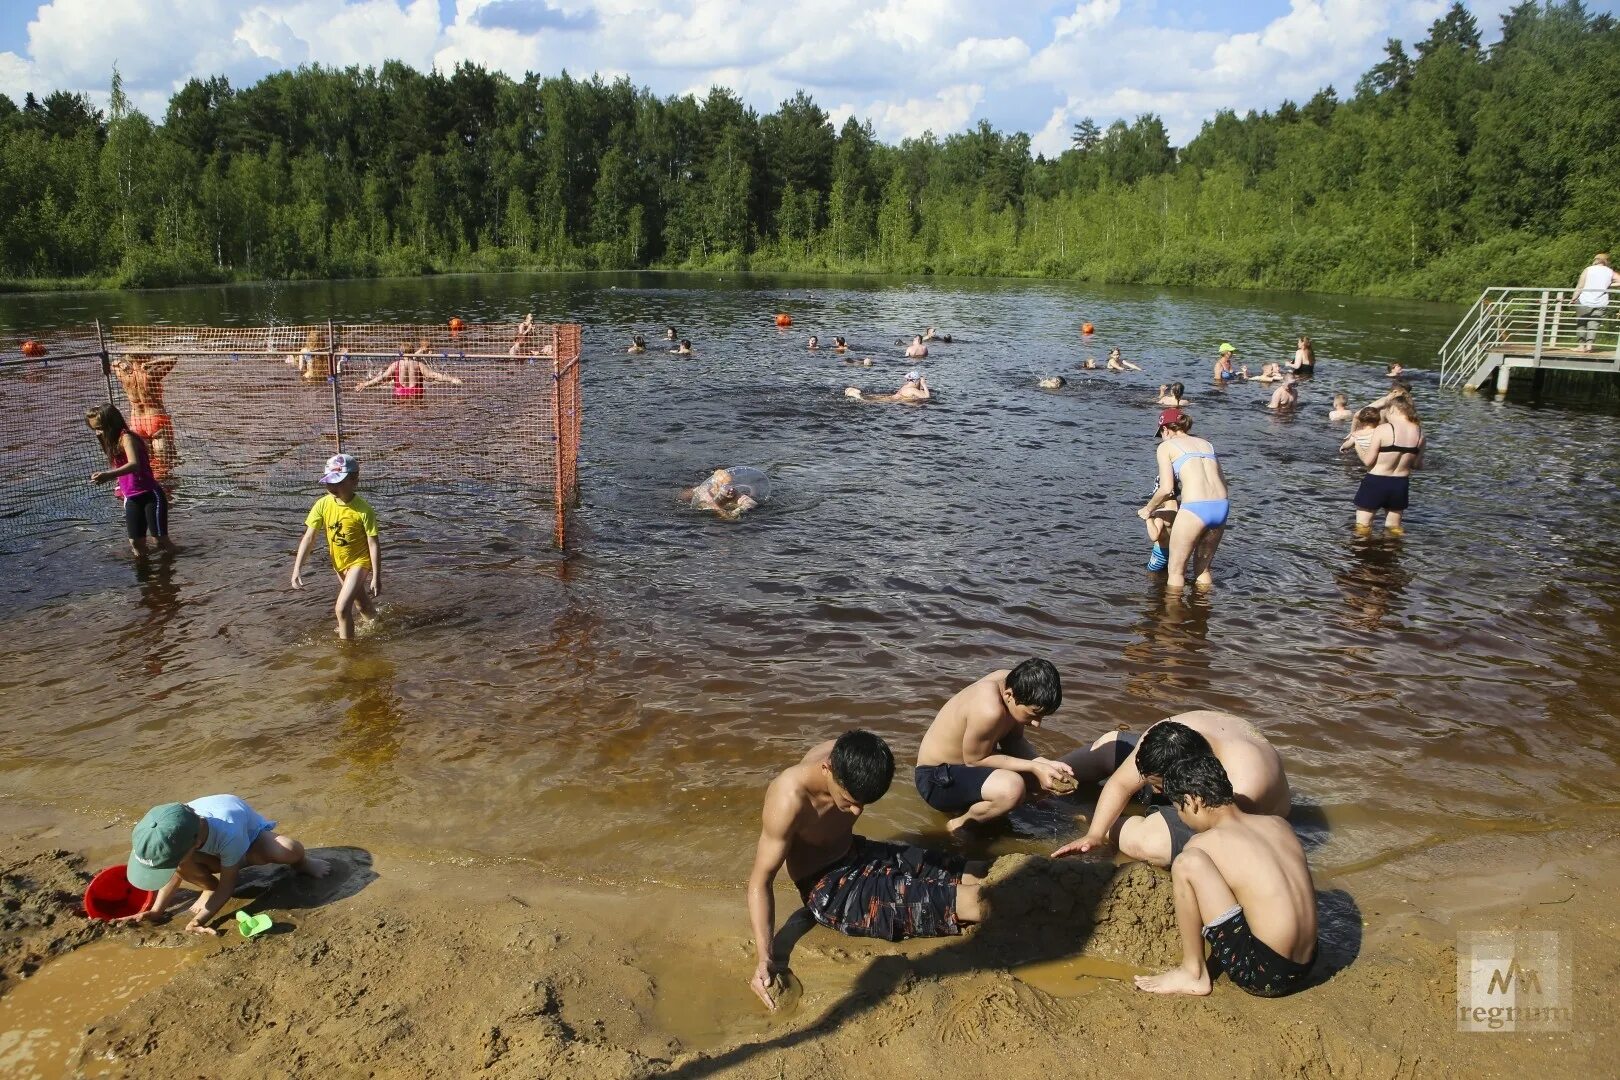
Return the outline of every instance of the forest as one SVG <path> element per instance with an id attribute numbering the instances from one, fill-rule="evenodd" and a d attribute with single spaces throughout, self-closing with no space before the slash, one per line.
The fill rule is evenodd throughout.
<path id="1" fill-rule="evenodd" d="M 855 118 L 838 125 L 802 91 L 761 116 L 726 89 L 662 99 L 629 82 L 530 74 L 520 81 L 469 64 L 425 74 L 393 61 L 378 69 L 301 67 L 238 89 L 223 78 L 193 79 L 173 95 L 160 122 L 130 107 L 115 69 L 105 114 L 80 93 L 0 99 L 0 277 L 8 288 L 84 285 L 134 287 L 244 279 L 372 276 L 467 271 L 665 268 L 1013 276 L 1470 299 L 1485 285 L 1568 285 L 1593 253 L 1617 243 L 1620 165 L 1620 28 L 1570 0 L 1514 6 L 1488 46 L 1467 8 L 1455 3 L 1412 48 L 1397 39 L 1345 95 L 1326 85 L 1305 103 L 1283 101 L 1267 112 L 1218 112 L 1186 146 L 1174 147 L 1159 116 L 1074 125 L 1071 147 L 1054 158 L 1031 154 L 1030 137 L 989 126 L 885 144 Z"/>

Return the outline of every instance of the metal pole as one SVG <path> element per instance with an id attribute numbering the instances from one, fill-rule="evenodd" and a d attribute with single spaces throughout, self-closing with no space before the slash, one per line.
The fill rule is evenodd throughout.
<path id="1" fill-rule="evenodd" d="M 558 550 L 565 546 L 565 499 L 562 456 L 563 452 L 563 421 L 560 397 L 561 389 L 561 362 L 554 347 L 553 352 L 553 385 L 552 400 L 554 459 L 554 501 L 555 505 L 554 542 Z"/>
<path id="2" fill-rule="evenodd" d="M 95 322 L 103 373 L 109 405 L 116 405 L 112 382 L 110 358 L 101 322 L 98 317 Z"/>
<path id="3" fill-rule="evenodd" d="M 334 431 L 337 454 L 343 453 L 343 434 L 341 400 L 341 381 L 337 372 L 335 357 L 336 342 L 332 323 L 328 319 L 328 343 L 333 349 L 328 353 L 329 373 L 329 381 L 331 385 Z"/>

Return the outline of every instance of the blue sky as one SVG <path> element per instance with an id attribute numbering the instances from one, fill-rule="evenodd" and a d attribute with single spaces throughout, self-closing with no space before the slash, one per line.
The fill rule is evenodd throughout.
<path id="1" fill-rule="evenodd" d="M 0 0 L 0 93 L 83 91 L 102 104 L 115 61 L 137 106 L 160 118 L 170 94 L 192 76 L 224 74 L 240 87 L 271 71 L 304 63 L 378 65 L 390 58 L 447 70 L 465 59 L 520 77 L 524 72 L 623 75 L 661 94 L 706 92 L 713 85 L 729 86 L 762 112 L 803 87 L 839 121 L 848 116 L 871 119 L 883 139 L 955 132 L 986 118 L 1001 129 L 1029 131 L 1038 151 L 1061 150 L 1073 121 L 1089 115 L 1102 124 L 1150 111 L 1163 117 L 1175 142 L 1186 142 L 1219 107 L 1266 109 L 1332 83 L 1344 97 L 1393 36 L 1414 43 L 1448 6 L 1448 0 L 898 0 L 818 0 L 792 8 L 750 0 Z M 1512 0 L 1477 0 L 1469 4 L 1489 42 Z M 1598 0 L 1588 10 L 1613 12 L 1619 0 Z"/>

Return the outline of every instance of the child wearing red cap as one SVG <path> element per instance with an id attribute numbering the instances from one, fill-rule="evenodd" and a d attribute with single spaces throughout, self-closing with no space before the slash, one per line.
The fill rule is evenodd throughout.
<path id="1" fill-rule="evenodd" d="M 368 502 L 358 494 L 359 468 L 357 460 L 349 454 L 337 454 L 328 459 L 321 482 L 329 492 L 316 502 L 306 518 L 306 531 L 300 542 L 291 576 L 292 588 L 302 588 L 301 567 L 314 541 L 317 529 L 324 532 L 340 586 L 335 608 L 338 636 L 343 639 L 353 638 L 353 614 L 356 607 L 368 622 L 378 615 L 370 600 L 380 594 L 380 555 L 376 514 Z"/>

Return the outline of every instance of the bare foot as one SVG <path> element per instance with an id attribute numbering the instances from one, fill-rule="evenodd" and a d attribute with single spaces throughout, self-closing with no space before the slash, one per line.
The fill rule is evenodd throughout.
<path id="1" fill-rule="evenodd" d="M 211 898 L 211 892 L 203 892 L 188 910 L 188 914 L 192 915 L 195 918 L 202 918 Z"/>
<path id="2" fill-rule="evenodd" d="M 1137 989 L 1150 993 L 1165 994 L 1179 994 L 1197 996 L 1205 996 L 1211 993 L 1211 983 L 1206 969 L 1195 974 L 1179 967 L 1153 976 L 1134 976 L 1134 983 Z"/>
<path id="3" fill-rule="evenodd" d="M 302 861 L 295 865 L 295 869 L 302 874 L 317 879 L 326 877 L 331 872 L 331 866 L 329 862 L 318 857 L 306 855 Z"/>
<path id="4" fill-rule="evenodd" d="M 1214 580 L 1211 573 L 1207 571 L 1198 576 L 1195 581 L 1195 585 L 1200 588 L 1209 588 L 1213 586 Z"/>

